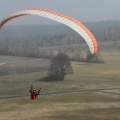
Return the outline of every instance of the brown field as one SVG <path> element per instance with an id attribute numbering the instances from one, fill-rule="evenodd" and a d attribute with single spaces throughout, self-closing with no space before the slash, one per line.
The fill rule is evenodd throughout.
<path id="1" fill-rule="evenodd" d="M 74 74 L 66 76 L 65 81 L 49 82 L 37 81 L 41 78 L 47 75 L 47 71 L 46 71 L 49 66 L 49 60 L 42 60 L 25 58 L 9 57 L 11 58 L 8 62 L 8 57 L 2 56 L 0 68 L 0 72 L 4 70 L 4 75 L 2 72 L 0 75 L 0 96 L 8 96 L 29 94 L 30 85 L 33 84 L 37 88 L 42 87 L 41 93 L 50 92 L 62 91 L 71 90 L 81 89 L 106 88 L 120 88 L 120 52 L 116 52 L 105 52 L 101 54 L 105 62 L 104 64 L 89 64 L 77 62 L 72 63 Z M 40 95 L 36 101 L 31 101 L 30 96 L 22 97 L 23 98 L 0 99 L 0 120 L 8 120 L 6 119 L 13 120 L 41 120 L 39 119 L 46 120 L 85 120 L 120 120 L 120 90 L 116 90 L 105 90 L 105 92 L 84 92 L 74 93 L 55 95 Z M 14 62 L 16 63 L 9 63 Z M 7 64 L 2 64 L 5 63 Z"/>

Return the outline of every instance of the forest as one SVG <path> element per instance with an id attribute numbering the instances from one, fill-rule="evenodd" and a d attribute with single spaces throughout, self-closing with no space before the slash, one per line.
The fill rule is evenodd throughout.
<path id="1" fill-rule="evenodd" d="M 21 56 L 24 57 L 32 57 L 50 59 L 60 50 L 64 51 L 69 55 L 71 60 L 79 61 L 80 60 L 82 61 L 86 56 L 86 55 L 89 51 L 87 45 L 81 36 L 79 35 L 74 31 L 66 26 L 59 24 L 55 25 L 17 25 L 11 26 L 13 25 L 7 25 L 1 30 L 0 35 L 0 54 L 3 55 Z M 114 50 L 120 49 L 120 21 L 105 21 L 101 22 L 90 22 L 84 23 L 90 30 L 93 34 L 97 40 L 99 48 L 99 53 L 101 50 L 108 49 L 116 49 Z M 106 48 L 106 43 L 107 45 L 108 48 Z"/>

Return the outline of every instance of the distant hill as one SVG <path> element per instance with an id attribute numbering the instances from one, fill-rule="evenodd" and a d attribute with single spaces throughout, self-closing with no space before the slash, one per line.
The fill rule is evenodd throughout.
<path id="1" fill-rule="evenodd" d="M 75 31 L 68 27 L 64 25 L 60 24 L 57 25 L 11 25 L 7 25 L 3 27 L 0 31 L 0 54 L 5 55 L 12 55 L 32 57 L 47 58 L 51 59 L 55 52 L 61 49 L 65 49 L 64 50 L 72 55 L 73 53 L 73 58 L 70 59 L 76 58 L 77 61 L 79 59 L 78 54 L 82 51 L 88 51 L 88 47 L 84 47 L 87 45 L 81 36 L 76 33 Z M 102 50 L 120 50 L 120 21 L 105 21 L 101 22 L 87 22 L 82 24 L 84 24 L 88 27 L 95 37 L 98 43 L 99 48 L 100 52 Z M 75 45 L 80 45 L 77 47 L 73 45 Z M 55 50 L 52 49 L 56 48 L 55 49 Z"/>
<path id="2" fill-rule="evenodd" d="M 86 27 L 87 27 L 91 30 L 105 29 L 107 28 L 118 27 L 120 26 L 120 20 L 111 20 L 107 21 L 95 22 L 87 22 L 82 24 L 86 25 Z"/>
<path id="3" fill-rule="evenodd" d="M 3 26 L 3 27 L 0 32 L 0 40 L 7 39 L 9 38 L 9 40 L 17 39 L 22 40 L 30 39 L 39 40 L 44 38 L 44 39 L 49 37 L 50 36 L 54 36 L 62 34 L 69 34 L 75 32 L 72 29 L 62 24 L 58 24 L 56 25 L 7 25 Z M 117 29 L 120 29 L 120 20 L 113 20 L 115 21 L 110 21 L 94 22 L 87 22 L 82 24 L 86 25 L 93 33 L 97 33 L 98 36 L 99 34 L 99 30 L 100 32 L 101 33 L 102 33 L 101 30 L 108 30 L 112 28 L 116 28 L 117 26 Z"/>

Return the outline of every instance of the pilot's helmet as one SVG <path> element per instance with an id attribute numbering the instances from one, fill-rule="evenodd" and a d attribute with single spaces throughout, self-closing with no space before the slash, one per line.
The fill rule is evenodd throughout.
<path id="1" fill-rule="evenodd" d="M 33 92 L 36 92 L 36 89 L 34 87 Z"/>

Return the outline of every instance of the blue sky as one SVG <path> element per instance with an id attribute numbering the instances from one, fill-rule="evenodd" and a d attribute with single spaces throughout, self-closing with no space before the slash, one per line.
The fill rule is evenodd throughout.
<path id="1" fill-rule="evenodd" d="M 43 8 L 53 10 L 66 15 L 74 18 L 82 22 L 94 21 L 113 20 L 120 20 L 120 0 L 0 0 L 0 21 L 1 21 L 7 16 L 13 12 L 26 8 Z M 6 24 L 13 24 L 11 25 L 18 24 L 56 24 L 56 22 L 54 22 L 45 18 L 40 17 L 36 16 L 30 16 L 27 16 L 19 18 L 12 20 Z"/>

